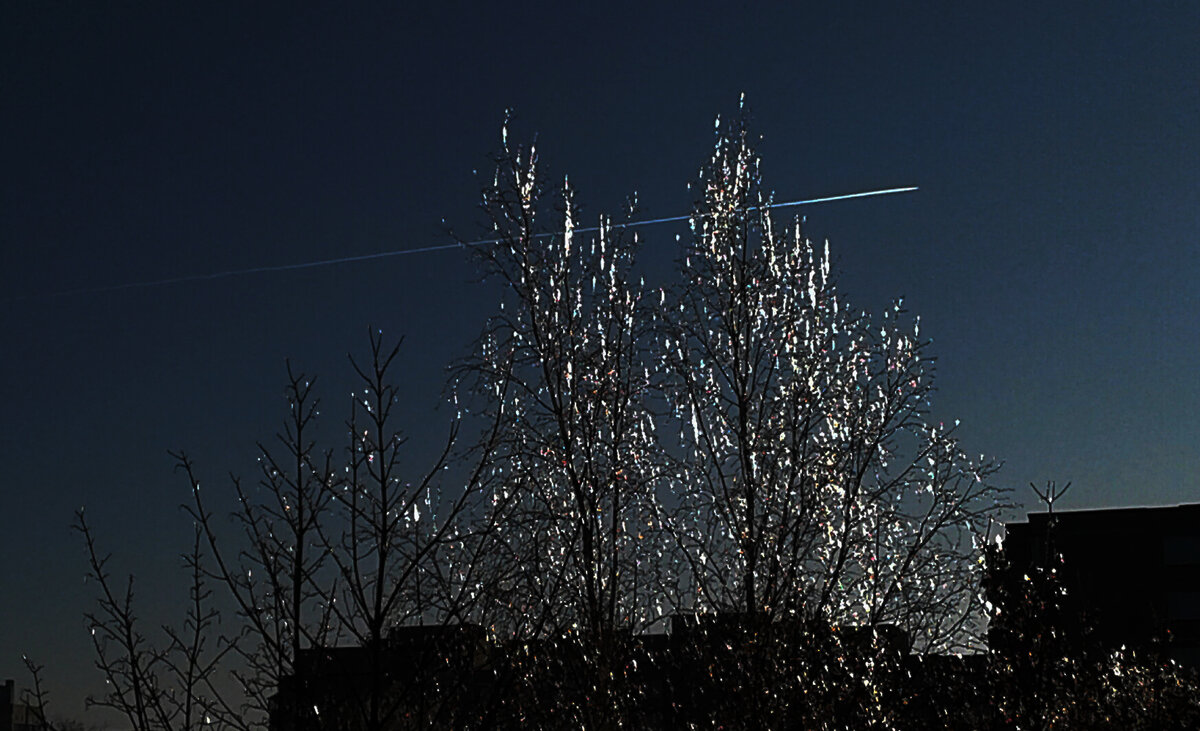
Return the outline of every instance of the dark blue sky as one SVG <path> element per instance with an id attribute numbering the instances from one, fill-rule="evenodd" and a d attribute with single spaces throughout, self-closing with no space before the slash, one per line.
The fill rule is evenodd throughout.
<path id="1" fill-rule="evenodd" d="M 228 470 L 254 477 L 254 441 L 268 439 L 282 421 L 284 358 L 320 375 L 331 432 L 337 433 L 351 381 L 345 355 L 364 350 L 368 325 L 404 336 L 405 406 L 418 465 L 422 440 L 445 429 L 451 414 L 438 406 L 446 363 L 465 353 L 495 301 L 459 251 L 156 287 L 56 296 L 58 292 L 447 243 L 443 218 L 467 238 L 480 233 L 474 203 L 506 106 L 515 109 L 518 137 L 538 136 L 543 159 L 557 175 L 569 172 L 587 212 L 613 211 L 636 189 L 648 217 L 685 214 L 692 199 L 685 186 L 708 156 L 716 114 L 733 115 L 743 91 L 760 135 L 767 184 L 783 199 L 915 184 L 919 193 L 808 208 L 808 234 L 829 239 L 849 298 L 870 310 L 903 295 L 939 355 L 938 416 L 960 420 L 967 448 L 1003 458 L 1005 484 L 1074 480 L 1068 507 L 1173 503 L 1200 500 L 1200 294 L 1200 5 L 1193 3 L 932 3 L 922 9 L 886 4 L 727 3 L 665 9 L 651 3 L 580 8 L 454 4 L 323 11 L 230 4 L 15 2 L 0 9 L 0 325 L 4 352 L 0 396 L 0 677 L 21 677 L 20 652 L 36 654 L 55 683 L 57 713 L 79 716 L 82 691 L 98 690 L 83 622 L 83 553 L 67 524 L 82 504 L 122 569 L 136 569 L 148 612 L 170 608 L 189 523 L 177 507 L 188 495 L 165 450 L 187 447 L 216 488 Z M 674 229 L 646 230 L 646 267 L 665 272 L 675 253 Z"/>

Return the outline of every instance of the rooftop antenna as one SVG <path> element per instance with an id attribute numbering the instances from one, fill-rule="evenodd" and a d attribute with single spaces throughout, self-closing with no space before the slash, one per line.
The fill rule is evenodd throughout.
<path id="1" fill-rule="evenodd" d="M 1068 482 L 1059 489 L 1055 481 L 1048 481 L 1045 488 L 1041 490 L 1031 482 L 1030 486 L 1041 502 L 1047 506 L 1048 518 L 1045 549 L 1046 553 L 1044 564 L 1048 564 L 1051 557 L 1058 558 L 1054 541 L 1054 536 L 1056 524 L 1056 519 L 1054 513 L 1054 504 L 1065 495 L 1070 488 L 1072 483 Z"/>
<path id="2" fill-rule="evenodd" d="M 1048 481 L 1045 488 L 1041 490 L 1031 482 L 1030 487 L 1038 497 L 1047 507 L 1051 523 L 1054 519 L 1053 514 L 1054 503 L 1062 497 L 1071 488 L 1071 481 L 1059 489 L 1055 481 Z"/>

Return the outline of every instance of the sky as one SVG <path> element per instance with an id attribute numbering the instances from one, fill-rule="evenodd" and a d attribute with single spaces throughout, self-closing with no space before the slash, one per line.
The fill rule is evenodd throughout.
<path id="1" fill-rule="evenodd" d="M 318 377 L 329 430 L 337 435 L 353 383 L 347 353 L 365 354 L 370 329 L 404 340 L 402 401 L 416 467 L 454 415 L 443 403 L 447 364 L 468 353 L 497 297 L 462 251 L 452 250 L 153 286 L 123 285 L 433 246 L 484 234 L 476 204 L 508 108 L 517 139 L 535 138 L 551 176 L 569 175 L 587 215 L 615 212 L 635 190 L 646 218 L 687 214 L 692 181 L 711 150 L 715 117 L 736 115 L 743 93 L 760 141 L 765 182 L 781 201 L 905 185 L 918 192 L 806 208 L 808 236 L 829 240 L 842 290 L 857 307 L 875 311 L 902 296 L 939 358 L 935 416 L 959 421 L 964 447 L 1005 461 L 999 480 L 1029 506 L 1028 482 L 1073 482 L 1061 509 L 1200 502 L 1200 294 L 1200 5 L 1194 2 L 939 3 L 435 4 L 368 3 L 323 10 L 256 3 L 97 3 L 15 0 L 0 7 L 0 313 L 0 676 L 26 684 L 22 652 L 46 666 L 54 714 L 81 717 L 83 695 L 101 691 L 82 614 L 89 606 L 82 543 L 68 526 L 81 506 L 113 558 L 114 573 L 134 572 L 147 617 L 172 613 L 191 522 L 179 507 L 189 493 L 166 451 L 185 448 L 217 492 L 230 472 L 255 478 L 256 441 L 270 440 L 284 419 L 285 360 Z M 645 229 L 644 265 L 668 272 L 682 227 Z"/>

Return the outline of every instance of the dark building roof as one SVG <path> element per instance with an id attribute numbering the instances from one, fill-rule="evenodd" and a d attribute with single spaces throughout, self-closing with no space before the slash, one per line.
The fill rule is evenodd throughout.
<path id="1" fill-rule="evenodd" d="M 1035 567 L 1048 567 L 1056 553 L 1062 556 L 1063 579 L 1073 606 L 1084 611 L 1101 641 L 1113 646 L 1146 646 L 1166 639 L 1171 658 L 1200 669 L 1200 503 L 1174 506 L 1102 509 L 1029 513 L 1027 521 L 1009 523 L 1003 549 L 1012 573 L 1019 575 Z"/>

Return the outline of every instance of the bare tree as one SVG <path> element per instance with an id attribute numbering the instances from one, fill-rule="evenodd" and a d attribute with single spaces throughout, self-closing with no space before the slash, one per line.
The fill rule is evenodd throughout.
<path id="1" fill-rule="evenodd" d="M 654 319 L 633 269 L 637 240 L 603 217 L 587 232 L 579 232 L 580 213 L 570 184 L 565 180 L 550 212 L 535 148 L 510 147 L 506 126 L 504 147 L 496 160 L 496 176 L 484 192 L 483 210 L 499 243 L 478 250 L 485 275 L 501 282 L 504 292 L 499 310 L 489 321 L 474 356 L 460 366 L 460 379 L 482 402 L 482 413 L 503 423 L 491 462 L 500 514 L 493 553 L 507 570 L 493 583 L 495 619 L 503 635 L 518 638 L 578 638 L 597 664 L 619 638 L 653 625 L 664 615 L 658 593 L 662 553 L 657 489 L 667 486 L 650 403 L 654 395 L 650 354 Z"/>
<path id="2" fill-rule="evenodd" d="M 404 625 L 461 621 L 472 616 L 471 605 L 479 599 L 470 575 L 479 556 L 470 552 L 473 527 L 468 520 L 477 514 L 484 468 L 481 462 L 473 469 L 451 473 L 448 469 L 459 427 L 454 421 L 441 450 L 426 468 L 414 476 L 401 465 L 406 440 L 397 426 L 398 389 L 390 377 L 401 343 L 387 349 L 380 334 L 371 335 L 371 360 L 364 365 L 351 361 L 362 387 L 354 395 L 348 427 L 351 440 L 342 476 L 326 490 L 338 520 L 322 530 L 322 541 L 337 572 L 340 587 L 327 601 L 339 630 L 368 651 L 368 680 L 357 709 L 359 728 L 378 729 L 393 724 L 398 713 L 428 699 L 399 689 L 390 681 L 385 644 L 389 631 Z M 406 661 L 419 665 L 423 659 L 410 656 Z"/>
<path id="3" fill-rule="evenodd" d="M 999 490 L 988 482 L 997 465 L 968 461 L 949 430 L 928 420 L 933 366 L 915 324 L 904 327 L 899 303 L 880 320 L 852 311 L 835 289 L 827 248 L 821 253 L 804 237 L 798 221 L 788 228 L 776 222 L 761 182 L 760 162 L 743 124 L 721 133 L 701 184 L 702 197 L 692 217 L 692 239 L 681 257 L 682 279 L 674 295 L 664 348 L 671 376 L 670 397 L 681 420 L 687 474 L 675 527 L 701 608 L 817 618 L 833 624 L 900 625 L 922 649 L 937 650 L 972 645 L 979 629 L 978 551 L 999 507 Z"/>
<path id="4" fill-rule="evenodd" d="M 33 685 L 32 689 L 23 691 L 22 696 L 23 702 L 32 714 L 32 718 L 23 720 L 33 721 L 38 727 L 38 731 L 58 731 L 55 724 L 51 724 L 48 719 L 47 710 L 49 703 L 49 691 L 44 688 L 42 682 L 42 672 L 44 668 L 26 655 L 22 655 L 22 661 L 30 675 Z"/>
<path id="5" fill-rule="evenodd" d="M 202 494 L 195 466 L 183 452 L 175 455 L 192 488 L 191 515 L 196 519 L 211 555 L 208 575 L 226 589 L 242 621 L 232 646 L 240 659 L 233 671 L 245 698 L 239 714 L 247 726 L 263 725 L 270 715 L 294 729 L 324 727 L 385 728 L 425 698 L 398 688 L 394 673 L 395 654 L 388 645 L 389 633 L 404 624 L 469 620 L 480 595 L 474 565 L 482 561 L 473 532 L 480 526 L 467 521 L 478 513 L 482 469 L 447 472 L 458 429 L 455 421 L 440 452 L 416 479 L 400 467 L 405 439 L 397 426 L 398 390 L 391 376 L 401 343 L 386 348 L 381 334 L 373 333 L 369 363 L 350 362 L 362 386 L 353 394 L 345 460 L 335 464 L 333 451 L 319 449 L 313 436 L 320 411 L 311 380 L 288 367 L 288 417 L 275 450 L 259 443 L 261 477 L 257 491 L 246 490 L 237 478 L 231 479 L 239 507 L 233 517 L 240 530 L 240 540 L 223 538 Z M 331 699 L 321 685 L 332 681 L 320 657 L 345 641 L 365 651 L 353 671 L 364 679 L 351 698 Z M 323 717 L 314 697 L 337 703 Z M 415 666 L 429 659 L 404 658 Z"/>
<path id="6" fill-rule="evenodd" d="M 134 577 L 128 576 L 123 591 L 114 583 L 107 569 L 109 556 L 99 554 L 91 528 L 80 509 L 74 526 L 83 536 L 88 556 L 89 576 L 99 588 L 98 611 L 85 614 L 92 636 L 97 666 L 106 679 L 107 690 L 103 696 L 86 700 L 90 706 L 109 708 L 123 714 L 135 731 L 183 731 L 241 725 L 216 686 L 217 670 L 223 657 L 232 649 L 232 641 L 222 638 L 214 629 L 220 617 L 210 603 L 211 593 L 205 581 L 201 531 L 197 528 L 190 552 L 184 556 L 190 579 L 188 608 L 180 628 L 162 627 L 164 639 L 155 642 L 144 634 L 134 606 Z"/>
<path id="7" fill-rule="evenodd" d="M 232 671 L 244 694 L 244 706 L 229 715 L 250 724 L 264 723 L 270 711 L 270 700 L 285 677 L 302 688 L 305 681 L 296 662 L 303 648 L 323 646 L 332 640 L 331 611 L 332 576 L 324 571 L 330 557 L 318 531 L 328 511 L 334 480 L 331 451 L 319 452 L 312 435 L 320 408 L 310 378 L 293 371 L 289 362 L 286 396 L 290 412 L 275 450 L 259 442 L 261 476 L 257 492 L 244 489 L 240 478 L 230 478 L 239 504 L 234 516 L 243 536 L 240 544 L 220 540 L 215 522 L 202 496 L 200 480 L 192 460 L 183 451 L 172 454 L 191 485 L 192 502 L 187 508 L 201 530 L 212 560 L 205 570 L 226 590 L 244 624 L 231 645 L 241 661 Z M 295 725 L 303 711 L 296 701 L 286 710 Z"/>

